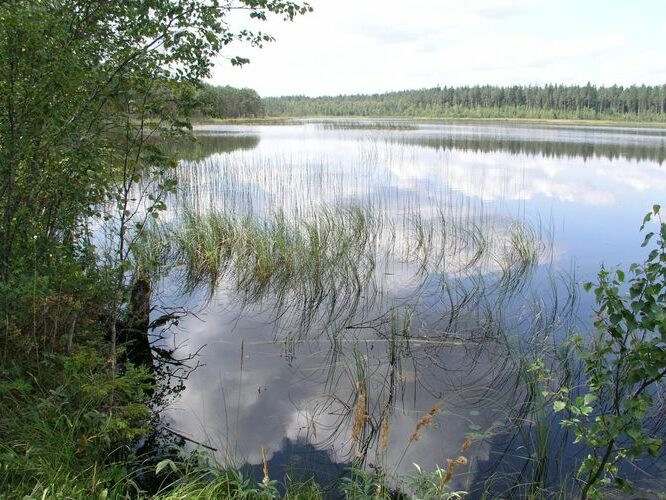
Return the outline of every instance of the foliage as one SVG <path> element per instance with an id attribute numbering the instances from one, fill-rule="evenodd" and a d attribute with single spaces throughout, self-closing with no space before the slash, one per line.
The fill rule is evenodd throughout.
<path id="1" fill-rule="evenodd" d="M 322 500 L 325 498 L 324 489 L 320 484 L 318 484 L 314 478 L 300 481 L 290 480 L 287 476 L 287 480 L 285 486 L 285 493 L 284 498 L 287 500 Z"/>
<path id="2" fill-rule="evenodd" d="M 575 349 L 583 360 L 587 385 L 582 395 L 569 398 L 569 389 L 563 388 L 554 404 L 554 411 L 567 410 L 570 415 L 561 422 L 572 429 L 576 437 L 575 441 L 586 444 L 591 450 L 580 466 L 578 473 L 582 483 L 582 498 L 601 496 L 601 487 L 613 484 L 627 492 L 631 492 L 631 484 L 622 475 L 620 467 L 623 460 L 636 460 L 647 454 L 657 456 L 663 444 L 650 421 L 650 416 L 659 408 L 654 389 L 662 383 L 666 374 L 666 224 L 659 219 L 660 206 L 656 205 L 645 217 L 641 230 L 655 217 L 659 220 L 659 233 L 647 232 L 642 246 L 657 241 L 643 264 L 632 264 L 627 275 L 623 270 L 600 270 L 597 284 L 586 283 L 585 290 L 593 289 L 599 306 L 595 323 L 597 331 L 590 345 L 586 345 L 581 337 L 574 337 Z"/>
<path id="3" fill-rule="evenodd" d="M 137 490 L 126 467 L 127 443 L 146 433 L 150 412 L 146 402 L 146 391 L 149 387 L 146 370 L 127 366 L 124 374 L 114 377 L 109 374 L 106 359 L 99 355 L 97 346 L 80 347 L 71 355 L 49 355 L 36 366 L 5 366 L 0 372 L 0 472 L 0 491 L 5 498 L 79 498 L 129 493 Z"/>
<path id="4" fill-rule="evenodd" d="M 390 498 L 390 491 L 387 487 L 382 477 L 376 474 L 366 471 L 359 467 L 352 467 L 348 476 L 343 477 L 340 482 L 340 489 L 347 500 L 357 500 L 369 498 L 374 498 L 381 499 Z"/>
<path id="5" fill-rule="evenodd" d="M 206 117 L 217 118 L 254 118 L 263 117 L 265 113 L 263 102 L 257 92 L 251 89 L 245 88 L 240 89 L 227 86 L 221 87 L 209 85 L 203 85 L 198 94 L 198 99 L 197 112 Z"/>
<path id="6" fill-rule="evenodd" d="M 463 491 L 448 491 L 447 484 L 451 477 L 452 469 L 462 461 L 460 456 L 458 462 L 449 460 L 449 466 L 445 469 L 441 469 L 438 465 L 432 473 L 425 472 L 416 464 L 417 473 L 407 479 L 408 486 L 414 493 L 413 498 L 416 500 L 421 499 L 438 498 L 444 500 L 455 500 L 465 498 L 468 494 Z"/>
<path id="7" fill-rule="evenodd" d="M 184 120 L 194 104 L 192 84 L 209 75 L 213 57 L 226 45 L 238 40 L 258 46 L 273 39 L 262 31 L 233 30 L 226 21 L 231 11 L 245 11 L 250 18 L 261 22 L 273 14 L 288 19 L 311 10 L 307 4 L 278 0 L 183 0 L 90 2 L 78 0 L 32 1 L 0 3 L 0 225 L 0 276 L 11 289 L 25 275 L 49 276 L 60 272 L 59 248 L 75 257 L 89 256 L 82 249 L 95 250 L 90 237 L 91 218 L 110 219 L 115 233 L 107 261 L 113 269 L 107 285 L 113 289 L 112 311 L 127 298 L 114 292 L 123 287 L 133 242 L 139 235 L 146 216 L 155 216 L 165 208 L 161 193 L 174 188 L 168 174 L 174 162 L 160 147 L 172 135 L 187 131 L 188 123 Z M 6 316 L 24 305 L 2 300 L 3 332 L 7 327 Z M 150 199 L 149 192 L 157 192 L 156 198 Z"/>
<path id="8" fill-rule="evenodd" d="M 180 479 L 172 480 L 163 491 L 157 493 L 155 497 L 171 500 L 190 498 L 213 499 L 225 498 L 236 500 L 247 499 L 266 500 L 280 498 L 276 482 L 259 483 L 245 476 L 240 469 L 219 469 L 202 466 L 195 470 L 186 470 Z M 165 462 L 160 462 L 157 467 L 166 467 Z M 177 465 L 173 465 L 173 469 L 177 469 Z"/>
<path id="9" fill-rule="evenodd" d="M 547 85 L 543 86 L 511 86 L 507 87 L 491 86 L 437 87 L 428 89 L 410 90 L 369 95 L 329 96 L 312 98 L 301 96 L 294 96 L 264 99 L 267 115 L 272 116 L 384 116 L 496 118 L 507 117 L 553 119 L 559 118 L 580 119 L 593 119 L 606 118 L 628 120 L 663 121 L 666 110 L 666 86 L 623 86 L 598 87 L 588 84 L 584 86 Z"/>
<path id="10" fill-rule="evenodd" d="M 147 222 L 165 209 L 164 196 L 176 188 L 171 173 L 176 163 L 163 146 L 174 137 L 189 133 L 187 118 L 194 106 L 198 82 L 209 74 L 214 55 L 236 40 L 259 47 L 273 38 L 262 31 L 234 30 L 226 20 L 236 10 L 261 23 L 273 15 L 288 20 L 311 10 L 308 4 L 286 0 L 139 0 L 92 2 L 85 0 L 27 0 L 18 2 L 0 2 L 0 319 L 0 402 L 1 467 L 0 495 L 79 498 L 124 494 L 129 444 L 142 435 L 148 412 L 144 397 L 147 381 L 145 371 L 115 364 L 122 347 L 117 345 L 116 329 L 128 312 L 129 292 L 133 277 L 145 275 L 156 262 L 134 254 Z M 232 62 L 240 65 L 248 60 L 235 57 Z"/>

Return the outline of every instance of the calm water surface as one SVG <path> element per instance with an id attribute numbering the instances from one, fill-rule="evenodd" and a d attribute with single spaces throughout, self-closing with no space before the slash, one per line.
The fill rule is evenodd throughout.
<path id="1" fill-rule="evenodd" d="M 666 130 L 610 127 L 326 120 L 270 125 L 210 125 L 197 127 L 198 144 L 182 149 L 181 191 L 167 216 L 176 220 L 186 209 L 204 213 L 213 209 L 266 221 L 280 213 L 287 221 L 312 219 L 323 211 L 361 209 L 382 221 L 371 244 L 378 257 L 371 270 L 362 262 L 363 290 L 352 293 L 343 285 L 312 304 L 299 297 L 298 287 L 247 294 L 229 274 L 218 285 L 209 302 L 205 291 L 181 296 L 177 274 L 164 281 L 161 299 L 166 305 L 183 305 L 197 314 L 184 318 L 166 341 L 183 357 L 199 350 L 200 366 L 187 378 L 185 392 L 164 415 L 164 422 L 180 433 L 216 449 L 220 460 L 257 466 L 264 448 L 275 476 L 317 469 L 322 480 L 337 478 L 354 457 L 391 472 L 412 473 L 416 462 L 428 471 L 463 453 L 470 461 L 457 471 L 455 486 L 477 492 L 489 487 L 499 493 L 533 476 L 539 459 L 546 463 L 545 484 L 557 485 L 578 450 L 568 447 L 555 418 L 545 416 L 549 457 L 540 457 L 524 366 L 542 354 L 548 352 L 567 331 L 588 329 L 593 303 L 576 284 L 594 278 L 601 265 L 625 267 L 643 257 L 638 226 L 652 204 L 666 201 Z M 409 442 L 417 422 L 437 403 L 442 410 L 417 441 Z M 354 407 L 362 396 L 368 414 L 362 430 L 353 430 Z M 659 476 L 663 459 L 648 471 Z M 526 265 L 521 245 L 532 249 Z M 474 442 L 463 452 L 459 450 L 466 439 Z"/>

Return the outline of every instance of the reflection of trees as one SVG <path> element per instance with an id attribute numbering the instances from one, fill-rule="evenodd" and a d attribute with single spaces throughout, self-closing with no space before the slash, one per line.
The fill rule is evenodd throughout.
<path id="1" fill-rule="evenodd" d="M 228 153 L 239 150 L 251 150 L 255 148 L 259 145 L 260 139 L 260 135 L 211 134 L 197 133 L 193 140 L 190 139 L 179 141 L 169 145 L 168 148 L 173 150 L 177 158 L 187 161 L 195 161 L 200 160 L 215 154 L 224 153 Z"/>
<path id="2" fill-rule="evenodd" d="M 630 144 L 591 142 L 565 142 L 561 140 L 546 141 L 524 140 L 513 138 L 502 138 L 489 136 L 479 137 L 460 136 L 414 137 L 408 135 L 396 136 L 386 137 L 385 141 L 392 143 L 446 150 L 459 150 L 480 153 L 504 152 L 514 154 L 532 155 L 549 158 L 582 158 L 586 160 L 595 158 L 643 160 L 657 162 L 661 165 L 666 157 L 666 141 L 644 144 L 640 143 Z"/>

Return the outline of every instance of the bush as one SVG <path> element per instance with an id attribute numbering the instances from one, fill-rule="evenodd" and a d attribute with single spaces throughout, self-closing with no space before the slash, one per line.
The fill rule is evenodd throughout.
<path id="1" fill-rule="evenodd" d="M 621 270 L 610 271 L 604 268 L 599 272 L 597 284 L 587 283 L 583 286 L 589 291 L 593 289 L 599 307 L 595 323 L 596 333 L 588 344 L 579 335 L 572 340 L 584 366 L 585 388 L 578 397 L 571 397 L 567 388 L 561 389 L 554 404 L 555 411 L 567 410 L 570 415 L 561 422 L 574 431 L 576 443 L 584 443 L 590 450 L 577 471 L 582 484 L 581 498 L 599 497 L 601 488 L 613 485 L 627 492 L 632 492 L 632 485 L 621 473 L 620 466 L 623 461 L 640 459 L 646 455 L 657 456 L 663 444 L 650 418 L 657 410 L 656 387 L 662 383 L 666 374 L 666 224 L 660 221 L 660 205 L 654 205 L 653 210 L 645 216 L 641 230 L 653 219 L 658 219 L 659 231 L 645 234 L 643 246 L 655 243 L 644 263 L 631 265 L 628 274 Z"/>

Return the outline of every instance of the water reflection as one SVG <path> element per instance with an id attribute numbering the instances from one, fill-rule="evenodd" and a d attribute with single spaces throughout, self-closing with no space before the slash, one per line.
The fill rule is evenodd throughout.
<path id="1" fill-rule="evenodd" d="M 251 150 L 255 148 L 259 145 L 260 135 L 229 133 L 206 133 L 202 131 L 197 134 L 194 140 L 181 140 L 169 145 L 168 149 L 175 152 L 178 158 L 187 161 L 195 161 L 203 159 L 215 154 L 228 153 L 239 150 L 244 151 Z"/>
<path id="2" fill-rule="evenodd" d="M 559 482 L 574 449 L 556 446 L 566 441 L 553 417 L 534 414 L 537 394 L 529 367 L 539 358 L 558 368 L 560 361 L 556 339 L 590 315 L 589 302 L 578 312 L 574 278 L 564 278 L 575 258 L 577 277 L 589 280 L 604 260 L 615 264 L 638 259 L 629 237 L 648 204 L 660 201 L 666 191 L 666 174 L 663 169 L 664 132 L 575 128 L 437 125 L 384 128 L 373 125 L 348 126 L 308 123 L 281 127 L 231 126 L 220 130 L 258 139 L 250 147 L 212 153 L 184 164 L 179 173 L 182 190 L 166 217 L 182 225 L 184 213 L 194 214 L 192 227 L 201 229 L 203 216 L 215 211 L 225 214 L 213 235 L 219 245 L 214 276 L 187 268 L 203 252 L 193 231 L 181 239 L 193 250 L 165 284 L 164 303 L 182 302 L 179 291 L 191 281 L 211 283 L 212 298 L 191 317 L 180 321 L 176 354 L 184 355 L 206 344 L 200 358 L 206 365 L 193 373 L 179 402 L 163 415 L 172 426 L 217 449 L 222 459 L 259 464 L 263 446 L 280 474 L 307 458 L 328 463 L 334 476 L 344 464 L 356 461 L 401 474 L 413 471 L 412 462 L 430 468 L 464 452 L 470 462 L 456 471 L 455 487 L 477 492 L 492 483 L 497 491 L 507 491 L 527 475 L 544 488 Z M 439 403 L 442 409 L 418 441 L 411 438 L 419 420 Z M 561 451 L 546 458 L 533 433 L 537 423 L 549 430 L 545 449 Z M 576 377 L 569 369 L 557 369 L 561 377 Z M 585 253 L 590 238 L 595 252 Z"/>
<path id="3" fill-rule="evenodd" d="M 666 129 L 617 127 L 527 125 L 487 122 L 482 125 L 471 123 L 424 123 L 381 121 L 352 121 L 336 120 L 317 124 L 323 128 L 344 131 L 356 131 L 361 130 L 382 131 L 383 139 L 389 142 L 439 149 L 467 151 L 478 153 L 500 152 L 560 158 L 645 160 L 663 163 L 666 152 Z"/>
<path id="4" fill-rule="evenodd" d="M 512 433 L 525 416 L 518 410 L 525 404 L 520 367 L 523 357 L 513 349 L 518 329 L 536 345 L 562 327 L 568 314 L 551 304 L 537 306 L 527 293 L 508 310 L 496 311 L 492 304 L 481 305 L 469 303 L 453 326 L 431 299 L 392 309 L 388 315 L 371 317 L 379 311 L 358 311 L 358 321 L 331 331 L 329 324 L 311 324 L 307 332 L 293 325 L 275 326 L 276 311 L 267 304 L 248 305 L 238 301 L 236 293 L 218 291 L 211 306 L 198 318 L 180 324 L 190 347 L 207 344 L 203 355 L 207 365 L 193 373 L 178 406 L 167 413 L 171 425 L 196 436 L 196 440 L 218 448 L 222 457 L 255 464 L 260 463 L 262 446 L 271 454 L 280 453 L 285 440 L 311 445 L 325 451 L 331 462 L 345 464 L 358 459 L 402 474 L 413 470 L 414 461 L 428 467 L 454 456 L 469 436 L 475 440 L 468 453 L 472 461 L 467 472 L 469 483 L 475 483 L 476 462 L 491 460 L 491 447 L 486 440 L 500 433 Z M 437 403 L 444 406 L 433 427 L 421 431 L 422 441 L 409 442 L 418 421 Z M 354 437 L 355 410 L 362 396 L 365 410 L 362 426 Z M 309 460 L 306 448 L 298 448 L 289 462 Z M 470 484 L 461 484 L 466 476 L 459 476 L 458 485 L 470 489 Z M 514 445 L 526 446 L 523 440 Z"/>
<path id="5" fill-rule="evenodd" d="M 381 206 L 391 202 L 399 211 L 405 204 L 421 203 L 431 198 L 433 208 L 461 204 L 460 200 L 443 200 L 441 195 L 450 192 L 485 201 L 525 201 L 539 198 L 595 206 L 610 206 L 629 201 L 632 195 L 649 200 L 659 199 L 666 190 L 666 171 L 662 168 L 666 139 L 661 131 L 644 136 L 574 129 L 555 133 L 550 128 L 530 130 L 501 127 L 443 126 L 403 131 L 364 129 L 321 129 L 312 124 L 299 127 L 255 127 L 262 142 L 251 151 L 216 155 L 186 165 L 180 174 L 182 186 L 193 189 L 188 203 L 217 207 L 226 211 L 303 211 L 322 204 L 333 205 L 352 201 Z M 242 134 L 249 133 L 246 126 L 235 132 Z"/>

